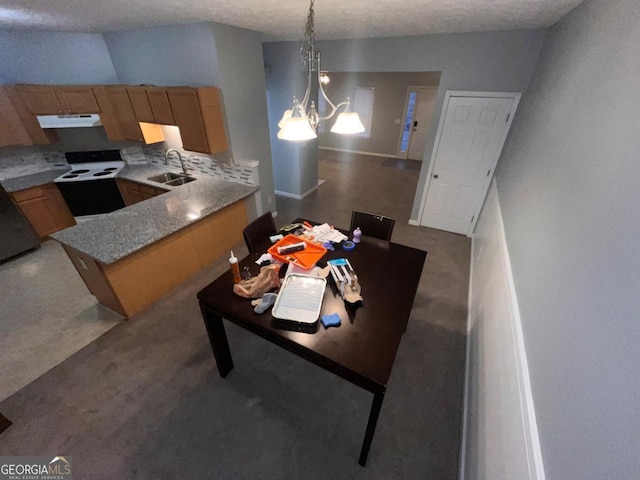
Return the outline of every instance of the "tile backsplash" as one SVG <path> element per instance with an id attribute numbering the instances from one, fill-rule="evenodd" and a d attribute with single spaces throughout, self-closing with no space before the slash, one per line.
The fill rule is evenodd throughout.
<path id="1" fill-rule="evenodd" d="M 64 152 L 51 147 L 24 147 L 4 150 L 0 154 L 0 179 L 12 178 L 31 174 L 54 168 L 70 168 L 65 159 Z M 181 152 L 182 156 L 187 168 L 191 169 L 203 174 L 246 185 L 259 185 L 257 161 L 245 161 L 239 160 L 235 162 L 221 160 L 209 155 L 195 152 Z M 165 166 L 165 147 L 161 145 L 146 145 L 129 147 L 121 149 L 121 156 L 127 164 L 141 164 L 148 163 L 157 165 L 161 167 Z M 180 169 L 181 165 L 176 155 L 170 155 L 169 160 L 169 166 Z"/>
<path id="2" fill-rule="evenodd" d="M 59 168 L 63 169 L 68 168 L 63 152 L 55 151 L 44 151 L 37 147 L 23 147 L 3 150 L 0 156 L 0 179 L 13 178 L 36 173 L 54 168 Z"/>
<path id="3" fill-rule="evenodd" d="M 181 152 L 186 167 L 200 173 L 234 182 L 253 186 L 259 184 L 257 171 L 258 161 L 239 161 L 232 163 L 228 161 L 223 161 L 206 154 L 191 152 Z M 155 164 L 161 166 L 165 166 L 165 151 L 164 147 L 146 146 L 142 148 L 149 163 Z M 169 158 L 169 165 L 180 169 L 181 167 L 177 155 L 173 154 Z"/>

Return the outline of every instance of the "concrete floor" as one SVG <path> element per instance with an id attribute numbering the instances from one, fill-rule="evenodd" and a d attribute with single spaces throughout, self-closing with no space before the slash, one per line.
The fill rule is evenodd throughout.
<path id="1" fill-rule="evenodd" d="M 0 306 L 0 402 L 48 371 L 122 321 L 120 316 L 101 306 L 89 292 L 61 247 L 56 241 L 50 240 L 43 243 L 40 249 L 32 251 L 0 264 L 0 291 L 3 297 Z"/>
<path id="2" fill-rule="evenodd" d="M 233 325 L 226 326 L 235 367 L 227 379 L 220 379 L 194 295 L 229 267 L 225 257 L 218 260 L 129 321 L 121 323 L 0 404 L 0 411 L 15 423 L 0 435 L 0 455 L 35 455 L 54 454 L 71 456 L 77 478 L 137 478 L 389 479 L 457 479 L 461 435 L 470 241 L 462 236 L 407 225 L 418 174 L 382 165 L 383 158 L 321 153 L 320 177 L 327 180 L 316 193 L 301 201 L 277 198 L 278 223 L 283 225 L 299 215 L 348 227 L 351 209 L 362 209 L 397 218 L 393 241 L 426 249 L 429 253 L 407 328 L 398 352 L 366 469 L 359 466 L 357 460 L 372 395 Z M 243 257 L 247 249 L 239 243 L 236 254 Z"/>

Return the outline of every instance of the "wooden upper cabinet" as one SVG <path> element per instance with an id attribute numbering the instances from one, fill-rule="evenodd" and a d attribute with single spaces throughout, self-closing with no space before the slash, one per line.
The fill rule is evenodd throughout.
<path id="1" fill-rule="evenodd" d="M 145 87 L 137 86 L 126 88 L 136 119 L 140 122 L 146 122 L 153 123 L 156 121 L 149 101 Z"/>
<path id="2" fill-rule="evenodd" d="M 56 88 L 56 94 L 60 100 L 65 113 L 72 114 L 92 114 L 99 113 L 100 110 L 92 89 L 90 86 L 65 86 Z"/>
<path id="3" fill-rule="evenodd" d="M 93 91 L 100 108 L 100 119 L 108 139 L 115 141 L 119 141 L 126 140 L 121 130 L 119 121 L 116 115 L 115 109 L 113 108 L 109 94 L 106 86 L 102 85 L 100 86 L 94 86 Z"/>
<path id="4" fill-rule="evenodd" d="M 30 141 L 26 131 L 23 127 L 17 114 L 11 102 L 6 88 L 0 88 L 0 146 L 29 145 Z"/>
<path id="5" fill-rule="evenodd" d="M 43 129 L 38 122 L 36 116 L 29 111 L 24 99 L 16 87 L 5 87 L 4 89 L 10 100 L 20 121 L 22 126 L 25 130 L 30 140 L 29 144 L 42 145 L 50 144 L 59 141 L 58 133 L 53 129 Z"/>
<path id="6" fill-rule="evenodd" d="M 167 89 L 163 87 L 145 87 L 149 103 L 156 123 L 168 125 L 174 125 L 175 122 L 167 94 Z"/>
<path id="7" fill-rule="evenodd" d="M 99 107 L 91 87 L 87 86 L 55 86 L 26 85 L 18 87 L 31 113 L 39 115 L 82 114 L 100 113 Z"/>
<path id="8" fill-rule="evenodd" d="M 223 109 L 220 91 L 217 87 L 202 87 L 196 88 L 178 87 L 176 88 L 167 88 L 167 93 L 176 125 L 179 127 L 184 149 L 187 150 L 212 154 L 228 151 L 228 144 L 226 134 Z"/>
<path id="9" fill-rule="evenodd" d="M 58 140 L 57 134 L 51 130 L 44 131 L 38 123 L 36 117 L 28 111 L 21 96 L 14 87 L 0 87 L 0 146 L 47 144 L 54 142 Z"/>
<path id="10" fill-rule="evenodd" d="M 55 92 L 55 86 L 47 86 L 30 85 L 26 86 L 20 86 L 19 89 L 25 101 L 30 112 L 36 115 L 58 115 L 64 113 L 63 108 Z"/>
<path id="11" fill-rule="evenodd" d="M 120 126 L 120 129 L 125 139 L 137 141 L 143 141 L 142 134 L 136 117 L 128 95 L 126 87 L 120 86 L 107 86 L 106 89 L 116 117 Z"/>
<path id="12" fill-rule="evenodd" d="M 122 86 L 106 86 L 105 88 L 114 116 L 117 120 L 121 134 L 125 139 L 144 142 L 148 144 L 160 142 L 164 140 L 164 136 L 160 126 L 152 123 L 139 123 L 135 113 L 130 99 L 126 87 Z"/>

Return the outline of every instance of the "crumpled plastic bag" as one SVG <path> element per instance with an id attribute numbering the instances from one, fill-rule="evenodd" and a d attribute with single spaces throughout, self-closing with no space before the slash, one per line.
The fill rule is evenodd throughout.
<path id="1" fill-rule="evenodd" d="M 241 297 L 254 299 L 262 297 L 267 292 L 280 287 L 279 271 L 280 265 L 268 265 L 262 267 L 258 276 L 243 280 L 233 286 L 233 292 Z"/>

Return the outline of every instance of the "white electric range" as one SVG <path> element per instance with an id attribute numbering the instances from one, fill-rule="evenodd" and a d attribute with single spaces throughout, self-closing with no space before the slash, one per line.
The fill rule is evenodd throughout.
<path id="1" fill-rule="evenodd" d="M 71 211 L 77 221 L 114 211 L 123 208 L 125 204 L 117 185 L 115 178 L 118 172 L 125 166 L 125 162 L 121 158 L 119 150 L 103 150 L 97 151 L 66 152 L 65 156 L 72 169 L 58 177 L 54 180 Z"/>

